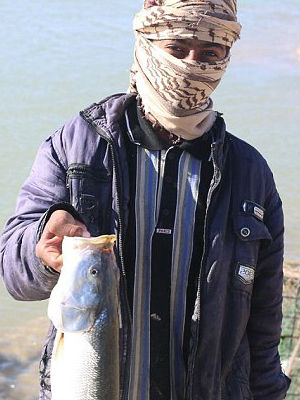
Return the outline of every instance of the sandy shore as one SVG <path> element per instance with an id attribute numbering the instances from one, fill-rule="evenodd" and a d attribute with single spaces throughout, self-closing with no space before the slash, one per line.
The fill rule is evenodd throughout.
<path id="1" fill-rule="evenodd" d="M 39 376 L 38 370 L 39 360 L 49 323 L 46 316 L 29 322 L 18 329 L 7 331 L 0 339 L 0 400 L 37 400 L 38 396 Z M 300 264 L 293 262 L 286 262 L 285 271 L 285 291 L 291 285 L 291 292 L 295 287 L 295 283 L 299 282 Z"/>

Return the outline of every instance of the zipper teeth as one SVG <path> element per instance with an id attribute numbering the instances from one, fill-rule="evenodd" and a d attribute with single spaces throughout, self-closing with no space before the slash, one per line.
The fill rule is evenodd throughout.
<path id="1" fill-rule="evenodd" d="M 208 215 L 208 211 L 213 193 L 220 182 L 221 177 L 220 170 L 217 166 L 215 161 L 214 154 L 215 145 L 212 142 L 211 149 L 211 157 L 213 162 L 214 170 L 214 176 L 215 180 L 213 184 L 210 188 L 207 198 L 207 202 L 205 218 L 204 223 L 204 230 L 203 251 L 198 278 L 198 284 L 197 297 L 196 304 L 199 304 L 197 312 L 196 340 L 197 342 L 194 347 L 192 358 L 192 364 L 191 371 L 193 371 L 195 363 L 196 353 L 198 345 L 198 337 L 200 322 L 200 297 L 202 277 L 202 269 L 206 253 L 206 232 Z M 193 378 L 191 382 L 191 388 L 190 393 L 192 396 L 193 390 Z"/>
<path id="2" fill-rule="evenodd" d="M 212 158 L 214 167 L 214 171 L 215 181 L 210 190 L 207 199 L 207 203 L 205 219 L 204 224 L 204 235 L 203 252 L 200 269 L 198 280 L 199 297 L 201 296 L 200 295 L 201 273 L 204 261 L 204 257 L 206 252 L 206 243 L 205 236 L 206 238 L 207 221 L 208 217 L 207 217 L 212 195 L 216 188 L 219 184 L 221 177 L 220 171 L 215 162 L 214 156 L 212 151 Z M 200 318 L 200 308 L 199 306 L 198 321 Z M 199 298 L 199 302 L 200 302 L 200 298 Z"/>
<path id="3" fill-rule="evenodd" d="M 119 254 L 121 265 L 121 270 L 124 281 L 126 281 L 126 275 L 124 258 L 123 251 L 123 224 L 121 215 L 120 198 L 119 194 L 120 192 L 120 187 L 118 178 L 114 148 L 112 141 L 107 140 L 111 148 L 111 152 L 113 165 L 113 170 L 115 174 L 116 180 L 116 188 L 117 192 L 116 201 L 118 211 L 119 231 Z M 123 358 L 124 362 L 122 363 L 126 369 L 128 362 L 128 350 L 129 344 L 128 337 L 128 333 L 126 334 L 127 340 L 124 337 L 123 342 L 123 349 L 125 349 Z M 129 327 L 131 324 L 131 315 L 129 309 L 128 299 L 123 290 L 120 291 L 121 299 L 123 299 L 122 305 L 123 303 L 126 310 L 125 310 L 129 318 Z M 121 386 L 123 390 L 122 397 L 124 400 L 128 397 L 126 381 L 126 371 L 124 372 Z"/>
<path id="4" fill-rule="evenodd" d="M 121 263 L 121 267 L 123 276 L 126 277 L 125 266 L 123 252 L 123 225 L 121 215 L 120 198 L 119 200 L 120 187 L 119 182 L 116 171 L 116 161 L 114 152 L 114 148 L 112 142 L 108 142 L 111 147 L 112 160 L 113 164 L 113 169 L 115 173 L 116 181 L 117 194 L 116 199 L 117 206 L 119 213 L 118 211 L 119 231 L 120 231 L 119 236 L 119 249 L 120 255 L 119 253 Z"/>

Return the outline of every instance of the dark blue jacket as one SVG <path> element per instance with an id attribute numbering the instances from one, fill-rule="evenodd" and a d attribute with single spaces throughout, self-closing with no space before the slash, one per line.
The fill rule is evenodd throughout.
<path id="1" fill-rule="evenodd" d="M 192 352 L 188 367 L 188 382 L 187 399 L 192 400 L 282 400 L 290 383 L 281 370 L 278 348 L 281 330 L 282 310 L 283 216 L 281 202 L 275 187 L 272 174 L 265 160 L 255 149 L 243 141 L 226 132 L 223 120 L 219 117 L 214 128 L 214 140 L 212 146 L 214 173 L 208 195 L 205 222 L 204 249 L 199 277 L 198 295 L 192 322 Z M 133 99 L 131 95 L 115 95 L 86 109 L 50 137 L 41 145 L 29 177 L 24 184 L 19 195 L 15 214 L 8 222 L 3 232 L 1 246 L 1 272 L 7 289 L 14 298 L 21 300 L 38 300 L 48 298 L 59 275 L 44 267 L 35 255 L 35 247 L 44 225 L 53 211 L 58 208 L 68 210 L 75 215 L 79 214 L 93 235 L 116 233 L 118 262 L 121 270 L 122 342 L 121 374 L 122 398 L 126 400 L 127 374 L 129 358 L 131 318 L 126 295 L 126 273 L 123 258 L 123 243 L 128 221 L 129 186 L 128 168 L 123 135 L 120 128 L 120 122 L 129 103 Z M 42 386 L 40 399 L 50 399 L 49 364 L 55 331 L 51 326 L 44 349 L 41 364 Z"/>

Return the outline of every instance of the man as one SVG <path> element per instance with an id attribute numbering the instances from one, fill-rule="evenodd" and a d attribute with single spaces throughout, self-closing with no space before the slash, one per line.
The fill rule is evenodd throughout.
<path id="1" fill-rule="evenodd" d="M 135 59 L 131 74 L 130 94 L 112 96 L 86 109 L 47 139 L 40 148 L 31 173 L 20 193 L 15 216 L 8 221 L 2 237 L 1 271 L 8 290 L 16 299 L 35 300 L 47 298 L 58 279 L 62 265 L 61 244 L 63 236 L 84 236 L 117 233 L 116 254 L 121 272 L 120 293 L 122 323 L 120 347 L 121 357 L 121 399 L 138 400 L 180 399 L 208 400 L 231 399 L 280 400 L 284 398 L 290 381 L 281 371 L 278 349 L 281 327 L 283 228 L 281 203 L 270 171 L 264 159 L 255 149 L 227 132 L 221 115 L 213 110 L 210 95 L 219 82 L 229 62 L 231 46 L 239 36 L 240 26 L 236 19 L 236 5 L 234 0 L 195 1 L 189 0 L 148 0 L 133 22 L 136 34 Z M 55 330 L 50 327 L 41 362 L 41 399 L 51 399 L 49 368 Z"/>

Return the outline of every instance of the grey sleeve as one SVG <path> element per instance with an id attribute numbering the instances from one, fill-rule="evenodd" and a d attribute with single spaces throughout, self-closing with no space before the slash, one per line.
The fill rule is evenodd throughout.
<path id="1" fill-rule="evenodd" d="M 17 300 L 41 300 L 49 297 L 51 291 L 58 279 L 58 274 L 45 267 L 35 255 L 35 248 L 44 224 L 47 217 L 55 205 L 68 204 L 69 194 L 66 185 L 66 168 L 53 146 L 53 137 L 49 137 L 40 147 L 33 165 L 30 175 L 22 187 L 18 196 L 15 214 L 8 221 L 2 234 L 0 246 L 0 271 L 5 285 L 9 293 Z M 60 135 L 61 131 L 55 134 Z"/>

